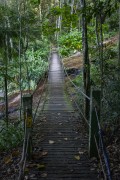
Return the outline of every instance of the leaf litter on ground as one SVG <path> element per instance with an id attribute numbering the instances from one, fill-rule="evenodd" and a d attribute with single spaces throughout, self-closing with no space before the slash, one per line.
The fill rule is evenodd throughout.
<path id="1" fill-rule="evenodd" d="M 53 140 L 49 140 L 49 144 L 54 144 L 55 142 Z"/>
<path id="2" fill-rule="evenodd" d="M 74 158 L 79 161 L 80 159 L 80 155 L 75 155 Z"/>

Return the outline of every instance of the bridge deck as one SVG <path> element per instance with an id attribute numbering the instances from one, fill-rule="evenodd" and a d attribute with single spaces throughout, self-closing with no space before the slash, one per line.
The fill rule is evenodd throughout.
<path id="1" fill-rule="evenodd" d="M 64 92 L 64 83 L 63 70 L 57 54 L 58 53 L 53 53 L 51 59 L 50 67 L 49 72 L 49 95 L 45 107 L 43 114 L 38 117 L 36 121 L 34 130 L 33 134 L 34 136 L 33 140 L 35 148 L 35 155 L 34 160 L 31 164 L 38 164 L 37 168 L 32 166 L 30 179 L 34 179 L 59 180 L 97 180 L 97 174 L 93 167 L 91 169 L 91 164 L 88 157 L 87 153 L 88 145 L 88 138 L 84 130 L 82 121 L 74 111 L 71 105 L 67 99 Z"/>

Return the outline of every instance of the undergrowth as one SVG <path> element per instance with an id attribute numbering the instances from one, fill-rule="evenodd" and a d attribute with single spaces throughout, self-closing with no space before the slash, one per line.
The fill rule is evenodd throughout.
<path id="1" fill-rule="evenodd" d="M 22 143 L 23 137 L 23 128 L 21 124 L 20 124 L 16 127 L 15 125 L 11 124 L 8 125 L 8 127 L 6 127 L 6 123 L 2 123 L 2 127 L 1 125 L 2 128 L 0 134 L 0 150 L 9 150 L 16 147 Z"/>

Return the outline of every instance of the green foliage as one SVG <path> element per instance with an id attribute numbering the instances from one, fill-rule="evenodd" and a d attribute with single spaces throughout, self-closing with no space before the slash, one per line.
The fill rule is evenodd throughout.
<path id="1" fill-rule="evenodd" d="M 83 85 L 83 75 L 81 73 L 79 76 L 78 74 L 75 78 L 74 80 L 73 78 L 73 83 L 78 87 L 82 87 Z"/>
<path id="2" fill-rule="evenodd" d="M 120 114 L 119 108 L 120 100 L 120 95 L 119 90 L 120 92 L 120 86 L 119 79 L 117 79 L 116 75 L 114 76 L 112 75 L 108 78 L 106 78 L 106 82 L 104 90 L 104 97 L 103 102 L 104 108 L 102 113 L 103 115 L 103 119 L 105 119 L 107 121 L 111 122 L 111 123 L 117 120 L 118 118 L 119 120 Z M 118 73 L 116 70 L 116 74 Z"/>
<path id="3" fill-rule="evenodd" d="M 57 29 L 56 30 L 56 25 L 54 21 L 52 21 L 52 22 L 47 19 L 43 22 L 42 29 L 42 31 L 45 37 L 46 36 L 51 42 L 54 41 L 54 33 L 55 33 Z"/>
<path id="4" fill-rule="evenodd" d="M 2 130 L 0 134 L 0 150 L 8 150 L 13 148 L 16 147 L 22 143 L 23 139 L 23 127 L 20 125 L 17 126 L 17 127 L 12 124 L 9 124 L 9 127 L 7 128 L 5 123 L 3 123 L 2 126 Z"/>
<path id="5" fill-rule="evenodd" d="M 61 15 L 62 11 L 62 9 L 58 6 L 54 7 L 52 7 L 50 11 L 50 14 L 54 16 L 58 16 Z"/>
<path id="6" fill-rule="evenodd" d="M 28 70 L 29 79 L 31 80 L 31 86 L 37 85 L 37 81 L 43 77 L 45 73 L 48 69 L 48 63 L 49 47 L 49 43 L 45 37 L 43 41 L 39 41 L 37 40 L 35 44 L 33 45 L 35 46 L 31 46 L 32 48 L 33 49 L 29 49 L 26 53 L 27 62 Z M 26 82 L 26 85 L 27 83 L 24 79 L 24 83 Z"/>
<path id="7" fill-rule="evenodd" d="M 104 52 L 104 56 L 106 58 L 104 58 L 106 63 L 107 62 L 109 61 L 110 63 L 111 59 L 113 61 L 113 65 L 115 65 L 116 67 L 116 65 L 113 59 L 117 59 L 118 53 L 118 47 L 115 45 L 111 45 L 111 46 L 106 48 Z"/>
<path id="8" fill-rule="evenodd" d="M 26 52 L 26 55 L 21 55 L 22 76 L 22 90 L 27 90 L 28 88 L 28 84 L 30 83 L 30 88 L 33 89 L 36 87 L 38 80 L 42 78 L 47 70 L 48 68 L 48 60 L 49 48 L 49 44 L 46 38 L 45 37 L 43 41 L 37 40 L 34 42 L 30 44 L 29 48 Z M 20 90 L 19 89 L 19 60 L 18 58 L 14 58 L 13 60 L 9 62 L 7 69 L 8 88 L 8 91 L 9 93 Z M 0 67 L 0 76 L 1 74 L 0 88 L 3 89 L 4 80 L 4 76 L 6 71 L 4 59 L 2 62 L 3 66 Z M 28 70 L 28 75 L 27 72 L 27 68 Z M 29 79 L 30 82 L 28 82 Z"/>
<path id="9" fill-rule="evenodd" d="M 79 31 L 75 29 L 75 30 L 70 32 L 70 33 L 65 34 L 61 36 L 60 37 L 58 41 L 59 43 L 60 49 L 60 53 L 64 56 L 68 56 L 69 54 L 74 52 L 75 51 L 80 51 L 82 48 L 82 37 L 81 32 L 77 32 Z"/>
<path id="10" fill-rule="evenodd" d="M 95 87 L 100 87 L 101 83 L 100 74 L 100 70 L 99 66 L 94 65 L 96 64 L 91 64 L 91 85 Z"/>
<path id="11" fill-rule="evenodd" d="M 28 66 L 29 72 L 29 79 L 30 79 L 32 84 L 36 84 L 39 79 L 42 78 L 43 74 L 44 75 L 48 68 L 47 55 L 49 54 L 45 54 L 48 52 L 44 52 L 43 50 L 43 52 L 39 50 L 35 51 L 36 52 L 32 51 L 27 51 Z"/>
<path id="12" fill-rule="evenodd" d="M 78 25 L 79 14 L 74 8 L 76 7 L 73 8 L 73 12 L 71 15 L 71 6 L 66 4 L 62 7 L 62 23 L 63 29 L 64 31 L 69 33 L 71 28 L 76 28 L 77 23 Z"/>

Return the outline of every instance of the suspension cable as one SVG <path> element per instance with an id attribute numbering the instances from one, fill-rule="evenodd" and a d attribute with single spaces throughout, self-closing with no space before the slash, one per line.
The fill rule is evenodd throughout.
<path id="1" fill-rule="evenodd" d="M 106 168 L 107 172 L 107 176 L 108 180 L 112 180 L 111 176 L 110 167 L 109 161 L 108 159 L 108 155 L 103 141 L 102 132 L 99 120 L 97 111 L 96 107 L 94 107 L 96 115 L 97 122 L 99 131 L 99 135 L 100 141 L 101 146 L 103 155 Z M 61 61 L 64 71 L 67 76 L 67 79 L 68 77 L 70 83 L 72 84 L 76 91 L 77 90 L 79 92 L 90 101 L 93 100 L 85 94 L 80 88 L 75 85 L 69 76 L 64 66 L 63 61 Z M 106 175 L 103 167 L 102 160 L 99 150 L 99 149 L 95 135 L 94 136 L 94 137 L 98 153 L 100 159 L 101 167 L 102 165 L 102 170 L 104 174 L 105 179 L 106 179 Z M 80 109 L 78 104 L 74 99 L 73 97 L 74 102 L 77 107 L 78 110 L 85 120 L 88 126 L 91 127 L 84 115 Z M 72 98 L 72 95 L 69 91 L 69 93 L 71 96 Z M 61 57 L 60 59 L 62 59 Z"/>
<path id="2" fill-rule="evenodd" d="M 38 102 L 35 112 L 33 118 L 33 124 L 35 121 L 36 115 L 41 101 L 44 90 L 46 81 L 46 79 L 45 77 L 42 90 L 41 95 Z"/>
<path id="3" fill-rule="evenodd" d="M 90 101 L 92 99 L 84 93 L 81 88 L 77 87 L 73 82 L 69 76 L 67 72 L 61 57 L 60 58 L 62 65 L 64 71 L 68 78 L 70 82 L 75 88 L 78 92 L 79 92 Z M 59 54 L 59 56 L 60 56 L 60 55 Z"/>
<path id="4" fill-rule="evenodd" d="M 78 104 L 72 96 L 73 95 L 69 92 L 70 95 L 76 106 L 78 110 L 86 122 L 89 127 L 90 127 L 90 125 L 88 121 L 81 110 Z"/>
<path id="5" fill-rule="evenodd" d="M 103 139 L 102 132 L 99 120 L 97 110 L 95 106 L 94 109 L 95 107 L 95 111 L 97 119 L 98 126 L 99 130 L 99 134 L 100 142 L 103 154 L 104 159 L 107 172 L 108 180 L 111 180 L 111 177 L 110 166 L 108 158 L 108 156 L 104 143 Z"/>

